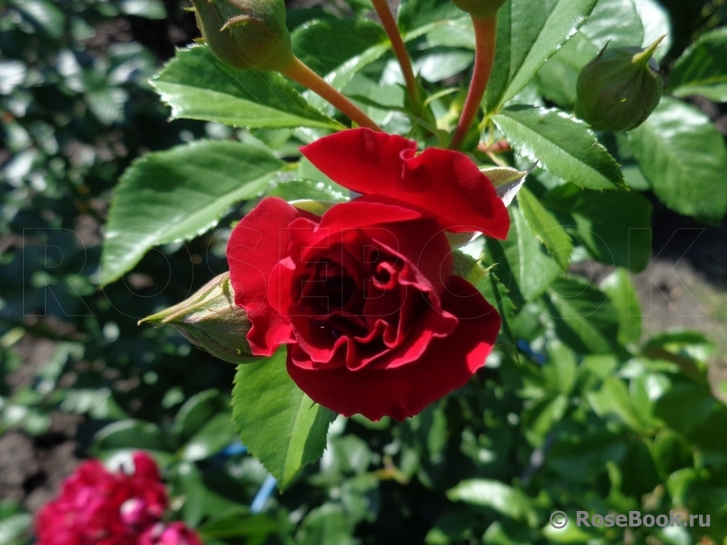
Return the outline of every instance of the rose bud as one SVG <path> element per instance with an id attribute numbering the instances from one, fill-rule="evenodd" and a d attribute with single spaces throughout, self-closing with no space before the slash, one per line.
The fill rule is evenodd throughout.
<path id="1" fill-rule="evenodd" d="M 196 17 L 203 39 L 217 58 L 231 67 L 243 70 L 250 69 L 279 71 L 294 61 L 290 36 L 286 26 L 286 13 L 284 0 L 192 0 Z"/>
<path id="2" fill-rule="evenodd" d="M 577 79 L 577 98 L 575 106 L 576 115 L 591 125 L 594 130 L 625 131 L 634 129 L 643 123 L 658 105 L 663 91 L 663 85 L 657 62 L 652 57 L 664 35 L 647 49 L 633 48 L 617 48 L 609 49 L 607 44 L 597 57 L 582 69 Z"/>
<path id="3" fill-rule="evenodd" d="M 479 18 L 486 18 L 495 15 L 500 8 L 504 5 L 505 0 L 452 0 L 455 5 L 460 9 L 473 16 Z"/>
<path id="4" fill-rule="evenodd" d="M 256 359 L 252 357 L 246 335 L 251 326 L 245 310 L 234 304 L 235 295 L 229 280 L 229 273 L 223 273 L 209 282 L 188 299 L 170 308 L 144 319 L 138 323 L 150 322 L 156 325 L 171 325 L 177 328 L 191 343 L 204 349 L 215 357 L 234 364 L 247 363 Z"/>

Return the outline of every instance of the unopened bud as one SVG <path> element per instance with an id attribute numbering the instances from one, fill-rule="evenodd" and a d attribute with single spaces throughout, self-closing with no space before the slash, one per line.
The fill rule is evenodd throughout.
<path id="1" fill-rule="evenodd" d="M 235 305 L 233 290 L 229 280 L 229 271 L 214 278 L 188 299 L 168 309 L 144 319 L 138 323 L 149 322 L 156 325 L 171 325 L 177 328 L 191 343 L 204 349 L 215 357 L 234 364 L 248 363 L 257 359 L 252 356 L 246 335 L 251 326 L 245 310 Z"/>
<path id="2" fill-rule="evenodd" d="M 608 45 L 599 53 L 597 57 L 582 69 L 577 79 L 577 98 L 575 108 L 576 115 L 591 125 L 594 130 L 623 131 L 631 130 L 642 124 L 658 105 L 663 91 L 663 83 L 659 73 L 659 65 L 652 57 L 663 36 L 645 50 L 638 48 L 620 48 L 608 49 Z"/>
<path id="3" fill-rule="evenodd" d="M 284 0 L 192 0 L 198 24 L 204 40 L 216 57 L 229 66 L 240 70 L 251 69 L 280 71 L 291 63 L 293 59 L 291 40 L 286 25 L 286 13 Z"/>
<path id="4" fill-rule="evenodd" d="M 494 16 L 504 4 L 506 0 L 452 0 L 457 7 L 474 17 L 479 18 L 488 18 Z"/>

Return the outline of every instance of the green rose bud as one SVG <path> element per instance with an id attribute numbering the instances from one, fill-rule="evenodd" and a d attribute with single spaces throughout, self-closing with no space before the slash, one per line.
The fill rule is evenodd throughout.
<path id="1" fill-rule="evenodd" d="M 291 63 L 293 59 L 291 40 L 285 23 L 286 15 L 284 0 L 192 0 L 198 24 L 203 38 L 217 58 L 231 67 L 242 70 L 249 69 L 280 71 Z"/>
<path id="2" fill-rule="evenodd" d="M 245 310 L 235 305 L 233 292 L 229 279 L 229 271 L 216 277 L 185 301 L 154 315 L 147 317 L 138 323 L 149 322 L 156 325 L 171 325 L 177 328 L 191 343 L 204 349 L 215 357 L 234 364 L 247 363 L 256 359 L 251 354 L 246 337 L 250 324 Z"/>
<path id="3" fill-rule="evenodd" d="M 474 17 L 481 18 L 493 17 L 504 4 L 506 0 L 452 0 L 457 7 Z"/>
<path id="4" fill-rule="evenodd" d="M 621 48 L 607 49 L 608 45 L 599 53 L 597 57 L 582 69 L 577 79 L 577 98 L 575 106 L 575 112 L 577 116 L 590 124 L 594 130 L 625 131 L 634 129 L 643 123 L 658 105 L 663 91 L 663 85 L 657 62 L 652 57 L 663 36 L 645 50 L 638 48 Z"/>

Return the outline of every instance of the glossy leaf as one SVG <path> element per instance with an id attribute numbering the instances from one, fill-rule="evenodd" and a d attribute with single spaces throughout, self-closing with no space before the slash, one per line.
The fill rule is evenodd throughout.
<path id="1" fill-rule="evenodd" d="M 63 11 L 57 7 L 54 3 L 48 0 L 10 0 L 9 4 L 20 12 L 23 17 L 50 37 L 56 39 L 61 38 L 64 32 L 66 23 L 66 18 Z"/>
<path id="2" fill-rule="evenodd" d="M 618 341 L 623 345 L 639 342 L 642 332 L 642 314 L 636 292 L 627 270 L 619 268 L 614 271 L 602 281 L 600 287 L 607 295 L 619 317 Z"/>
<path id="3" fill-rule="evenodd" d="M 623 185 L 623 177 L 618 164 L 598 141 L 592 130 L 583 122 L 559 110 L 551 110 L 526 106 L 516 106 L 507 108 L 492 118 L 495 123 L 517 153 L 530 161 L 538 162 L 545 170 L 558 177 L 584 188 L 601 190 L 618 188 Z"/>
<path id="4" fill-rule="evenodd" d="M 548 297 L 551 305 L 550 312 L 558 337 L 573 349 L 581 353 L 595 353 L 604 354 L 616 351 L 618 327 L 618 315 L 604 293 L 582 281 L 574 279 L 559 279 L 551 283 L 548 293 Z"/>
<path id="5" fill-rule="evenodd" d="M 201 429 L 204 425 L 218 413 L 226 411 L 229 406 L 229 400 L 222 396 L 216 389 L 210 389 L 198 393 L 190 397 L 180 408 L 176 414 L 172 429 L 180 438 L 181 442 L 185 442 Z"/>
<path id="6" fill-rule="evenodd" d="M 497 39 L 495 63 L 485 99 L 486 107 L 488 112 L 498 111 L 505 102 L 513 97 L 528 84 L 540 68 L 577 30 L 585 21 L 596 4 L 597 0 L 565 0 L 545 2 L 533 2 L 529 0 L 508 0 L 498 13 Z"/>
<path id="7" fill-rule="evenodd" d="M 221 450 L 231 442 L 234 437 L 234 429 L 228 412 L 222 412 L 217 414 L 204 424 L 202 428 L 188 440 L 181 452 L 181 459 L 188 461 L 193 461 L 202 460 L 215 454 Z"/>
<path id="8" fill-rule="evenodd" d="M 462 481 L 455 487 L 447 491 L 447 497 L 453 501 L 459 501 L 478 506 L 488 507 L 505 516 L 518 520 L 526 520 L 532 509 L 530 499 L 520 490 L 507 485 L 499 481 L 486 479 L 473 479 Z"/>
<path id="9" fill-rule="evenodd" d="M 644 38 L 644 32 L 643 25 L 635 5 L 636 0 L 599 0 L 586 23 L 581 28 L 579 32 L 594 46 L 596 52 L 606 46 L 613 47 L 640 46 Z"/>
<path id="10" fill-rule="evenodd" d="M 725 174 L 727 170 L 727 149 L 721 135 L 717 132 L 709 118 L 694 108 L 680 101 L 665 98 L 643 125 L 628 134 L 634 157 L 654 192 L 670 209 L 685 215 L 693 216 L 702 221 L 717 225 L 727 210 L 727 193 L 724 189 Z"/>
<path id="11" fill-rule="evenodd" d="M 398 17 L 399 26 L 406 32 L 429 24 L 457 19 L 461 19 L 464 14 L 449 0 L 406 0 L 402 2 Z"/>
<path id="12" fill-rule="evenodd" d="M 512 223 L 508 238 L 504 244 L 508 265 L 512 273 L 518 289 L 525 301 L 533 301 L 541 295 L 558 275 L 560 271 L 560 267 L 547 253 L 526 223 L 521 211 L 517 209 L 510 209 Z M 488 244 L 500 244 L 497 242 L 488 240 Z M 502 278 L 505 286 L 511 289 L 507 282 Z"/>
<path id="13" fill-rule="evenodd" d="M 635 192 L 599 192 L 579 189 L 571 185 L 562 185 L 545 194 L 544 203 L 551 209 L 571 216 L 573 225 L 573 234 L 589 251 L 599 261 L 607 265 L 625 267 L 636 272 L 644 270 L 650 262 L 651 238 L 651 206 L 646 198 Z"/>
<path id="14" fill-rule="evenodd" d="M 571 255 L 573 251 L 573 245 L 570 237 L 557 220 L 525 186 L 518 192 L 518 204 L 525 220 L 531 231 L 545 246 L 552 257 L 564 270 L 568 268 Z"/>
<path id="15" fill-rule="evenodd" d="M 162 433 L 157 425 L 136 420 L 122 420 L 109 425 L 104 428 L 95 435 L 93 449 L 95 453 L 112 450 L 125 449 L 166 450 L 167 446 Z"/>
<path id="16" fill-rule="evenodd" d="M 233 393 L 233 420 L 243 442 L 277 480 L 281 488 L 286 488 L 303 466 L 320 458 L 326 445 L 327 430 L 335 415 L 332 411 L 314 403 L 306 394 L 301 391 L 288 375 L 286 368 L 286 351 L 283 347 L 271 358 L 252 364 L 238 366 Z"/>
<path id="17" fill-rule="evenodd" d="M 385 43 L 388 38 L 380 25 L 372 21 L 361 19 L 333 19 L 312 21 L 297 28 L 291 35 L 293 49 L 298 57 L 313 70 L 319 74 L 328 74 L 349 60 L 363 53 L 371 47 Z"/>
<path id="18" fill-rule="evenodd" d="M 147 155 L 127 169 L 120 181 L 110 209 L 107 227 L 105 249 L 102 259 L 101 284 L 107 284 L 117 279 L 135 265 L 151 247 L 158 245 L 192 238 L 213 227 L 230 205 L 238 201 L 255 197 L 264 191 L 273 176 L 284 164 L 263 148 L 227 141 L 199 141 L 194 143 Z"/>
<path id="19" fill-rule="evenodd" d="M 172 107 L 172 118 L 182 118 L 215 121 L 228 125 L 252 128 L 262 128 L 307 127 L 340 129 L 342 126 L 305 102 L 306 101 L 283 76 L 275 72 L 266 72 L 251 70 L 243 71 L 230 68 L 217 59 L 206 46 L 194 46 L 180 51 L 151 82 L 164 101 Z"/>
<path id="20" fill-rule="evenodd" d="M 661 3 L 656 0 L 634 0 L 635 7 L 641 19 L 644 32 L 642 44 L 642 47 L 646 47 L 656 41 L 660 36 L 665 36 L 659 47 L 654 54 L 654 58 L 661 60 L 666 56 L 672 45 L 672 31 L 669 11 Z"/>
<path id="21" fill-rule="evenodd" d="M 502 329 L 510 342 L 515 342 L 511 324 L 514 320 L 515 307 L 508 294 L 509 292 L 496 276 L 493 270 L 484 270 L 479 263 L 462 252 L 457 251 L 453 253 L 454 263 L 454 274 L 462 277 L 474 285 L 490 304 L 496 308 L 502 319 Z"/>
<path id="22" fill-rule="evenodd" d="M 599 390 L 590 394 L 588 398 L 594 410 L 599 416 L 604 417 L 608 415 L 614 415 L 635 431 L 643 431 L 644 425 L 637 410 L 633 404 L 628 389 L 623 381 L 619 379 L 611 377 L 607 377 Z"/>
<path id="23" fill-rule="evenodd" d="M 670 89 L 675 96 L 701 95 L 718 102 L 727 102 L 727 65 L 724 61 L 727 56 L 727 28 L 720 28 L 703 34 L 696 43 L 687 50 L 675 63 L 669 78 Z"/>

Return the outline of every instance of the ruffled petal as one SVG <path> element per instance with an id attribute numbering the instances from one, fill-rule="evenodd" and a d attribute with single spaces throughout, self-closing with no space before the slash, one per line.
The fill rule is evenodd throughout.
<path id="1" fill-rule="evenodd" d="M 293 363 L 306 357 L 297 345 L 289 346 L 287 369 L 295 383 L 316 402 L 346 416 L 361 414 L 375 422 L 387 415 L 399 420 L 416 415 L 430 404 L 465 384 L 484 363 L 494 345 L 502 320 L 496 311 L 468 281 L 453 275 L 442 298 L 443 308 L 458 318 L 458 325 L 449 335 L 431 340 L 426 349 L 417 360 L 406 365 L 396 366 L 397 353 L 392 352 L 390 367 L 365 367 L 353 372 L 344 366 L 324 370 L 303 368 Z"/>
<path id="2" fill-rule="evenodd" d="M 318 216 L 299 210 L 278 197 L 270 197 L 263 200 L 246 216 L 240 222 L 233 231 L 227 247 L 227 255 L 230 271 L 230 279 L 235 295 L 235 303 L 245 309 L 253 325 L 246 336 L 254 355 L 271 356 L 280 344 L 294 342 L 291 326 L 288 319 L 279 315 L 267 302 L 268 280 L 275 265 L 287 256 L 290 234 L 289 225 L 297 219 L 302 218 L 312 221 L 318 221 Z"/>

